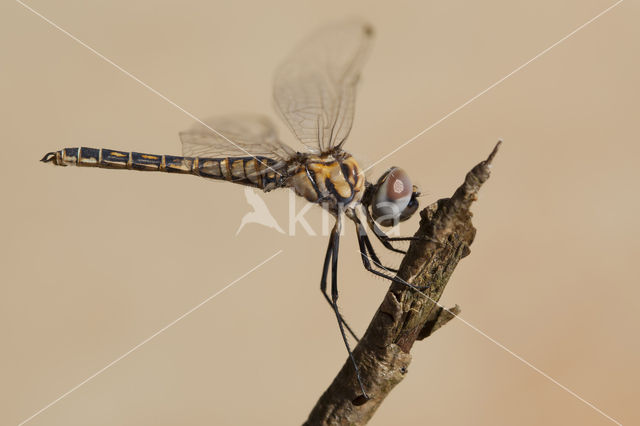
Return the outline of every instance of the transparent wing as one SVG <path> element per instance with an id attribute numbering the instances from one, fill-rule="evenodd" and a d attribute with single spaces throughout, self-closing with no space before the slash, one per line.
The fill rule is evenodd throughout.
<path id="1" fill-rule="evenodd" d="M 274 96 L 276 107 L 298 139 L 308 147 L 315 151 L 325 152 L 335 146 L 341 146 L 350 132 L 353 121 L 356 85 L 373 36 L 373 28 L 365 22 L 352 20 L 331 25 L 318 31 L 296 49 L 279 68 L 276 74 L 274 89 Z"/>
<path id="2" fill-rule="evenodd" d="M 182 152 L 184 156 L 196 157 L 263 156 L 280 161 L 285 161 L 295 154 L 295 150 L 279 141 L 275 128 L 268 118 L 257 114 L 240 114 L 211 118 L 203 121 L 206 126 L 201 123 L 197 123 L 190 129 L 179 134 L 182 144 Z"/>

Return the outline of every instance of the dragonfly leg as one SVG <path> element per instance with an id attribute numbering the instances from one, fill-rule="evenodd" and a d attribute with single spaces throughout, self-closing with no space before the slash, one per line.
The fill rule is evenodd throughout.
<path id="1" fill-rule="evenodd" d="M 415 286 L 396 276 L 383 273 L 375 269 L 371 265 L 371 261 L 373 261 L 374 265 L 388 272 L 397 272 L 397 270 L 383 266 L 374 251 L 369 238 L 364 227 L 357 217 L 352 218 L 356 225 L 361 258 L 365 269 L 376 275 L 409 287 L 410 288 L 417 291 L 427 290 L 428 286 Z"/>
<path id="2" fill-rule="evenodd" d="M 437 240 L 430 237 L 417 237 L 413 236 L 409 237 L 391 237 L 386 234 L 377 224 L 366 206 L 362 206 L 364 211 L 367 219 L 367 223 L 376 237 L 382 244 L 386 248 L 397 253 L 406 254 L 405 250 L 395 248 L 391 243 L 392 242 L 408 241 L 421 240 L 427 240 L 432 241 L 438 243 Z"/>
<path id="3" fill-rule="evenodd" d="M 347 339 L 345 331 L 344 322 L 338 308 L 337 302 L 338 298 L 337 269 L 338 263 L 339 243 L 341 223 L 341 215 L 339 214 L 337 218 L 337 222 L 332 231 L 331 239 L 333 242 L 331 248 L 331 270 L 332 274 L 331 279 L 331 296 L 332 306 L 337 318 L 338 323 L 342 337 L 350 358 L 354 367 L 356 378 L 362 392 L 354 401 L 359 401 L 359 403 L 363 403 L 369 399 L 360 376 L 360 372 Z"/>
<path id="4" fill-rule="evenodd" d="M 377 255 L 372 245 L 365 228 L 361 221 L 356 215 L 352 215 L 351 218 L 354 222 L 356 226 L 356 230 L 358 234 L 358 239 L 360 247 L 360 251 L 364 263 L 366 262 L 365 266 L 368 270 L 367 265 L 370 267 L 370 261 L 372 261 L 374 265 L 388 272 L 397 273 L 397 269 L 390 267 L 384 266 Z"/>
<path id="5" fill-rule="evenodd" d="M 368 209 L 366 206 L 363 206 L 363 210 L 364 210 L 367 221 L 368 226 L 370 227 L 377 239 L 381 242 L 383 246 L 389 250 L 397 253 L 406 254 L 405 250 L 395 248 L 390 242 L 389 238 L 383 230 L 379 228 Z"/>
<path id="6" fill-rule="evenodd" d="M 332 300 L 327 291 L 327 277 L 329 270 L 335 244 L 333 231 L 329 241 L 329 242 L 323 266 L 322 276 L 321 281 L 321 291 L 325 299 L 328 303 L 332 309 L 334 309 L 334 305 Z M 342 323 L 346 328 L 352 337 L 359 343 L 359 338 L 348 324 L 344 318 L 340 314 L 338 321 Z"/>
<path id="7" fill-rule="evenodd" d="M 363 253 L 368 253 L 367 260 L 368 261 L 370 256 L 370 258 L 374 265 L 388 272 L 397 273 L 398 271 L 397 269 L 390 267 L 384 266 L 381 262 L 375 251 L 367 234 L 363 225 L 359 224 L 360 228 L 358 228 L 358 223 L 356 226 L 358 232 L 364 232 L 361 239 L 359 235 L 359 245 L 361 240 L 365 247 L 360 246 L 361 255 Z M 364 248 L 367 250 L 362 250 Z"/>

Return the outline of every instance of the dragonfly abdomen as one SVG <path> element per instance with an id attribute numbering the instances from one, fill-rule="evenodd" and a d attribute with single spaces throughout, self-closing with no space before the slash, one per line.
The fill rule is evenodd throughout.
<path id="1" fill-rule="evenodd" d="M 147 171 L 158 171 L 172 173 L 191 174 L 212 179 L 223 180 L 267 190 L 273 189 L 278 186 L 277 176 L 272 167 L 278 162 L 266 157 L 232 157 L 214 158 L 148 154 L 135 152 L 128 152 L 102 148 L 74 147 L 48 153 L 40 161 L 49 162 L 61 166 L 76 165 L 74 166 Z"/>

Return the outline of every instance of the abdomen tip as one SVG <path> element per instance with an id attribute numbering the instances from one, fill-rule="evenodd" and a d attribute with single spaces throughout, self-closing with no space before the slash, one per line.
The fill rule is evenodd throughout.
<path id="1" fill-rule="evenodd" d="M 40 161 L 45 162 L 51 162 L 55 159 L 56 155 L 56 153 L 54 152 L 50 152 L 46 154 L 45 155 Z"/>

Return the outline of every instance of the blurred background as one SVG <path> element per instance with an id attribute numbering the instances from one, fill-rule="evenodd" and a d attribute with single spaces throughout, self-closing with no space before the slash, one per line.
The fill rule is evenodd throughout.
<path id="1" fill-rule="evenodd" d="M 318 290 L 326 239 L 298 228 L 295 238 L 258 225 L 248 225 L 236 236 L 241 217 L 249 211 L 242 187 L 185 176 L 53 167 L 38 162 L 44 153 L 68 146 L 91 146 L 165 154 L 179 154 L 178 132 L 191 126 L 192 119 L 14 1 L 1 4 L 0 106 L 3 135 L 0 316 L 1 424 L 18 424 L 278 251 L 282 253 L 31 420 L 30 425 L 300 424 L 347 358 L 334 317 Z M 473 208 L 477 237 L 470 254 L 458 267 L 441 302 L 461 305 L 463 318 L 624 424 L 639 424 L 638 271 L 639 240 L 638 155 L 640 6 L 627 0 L 372 169 L 371 180 L 392 165 L 403 166 L 424 191 L 424 205 L 451 194 L 471 167 L 486 157 L 498 138 L 505 140 L 489 180 Z M 318 26 L 349 16 L 361 16 L 375 25 L 376 39 L 359 88 L 354 127 L 346 146 L 364 165 L 371 164 L 613 4 L 614 0 L 444 2 L 154 1 L 28 1 L 32 7 L 199 118 L 235 112 L 265 112 L 277 121 L 283 140 L 299 147 L 271 106 L 273 72 L 290 50 Z M 612 422 L 459 321 L 453 321 L 427 341 L 415 344 L 410 372 L 382 406 L 370 424 L 513 425 L 565 424 L 606 425 Z M 352 228 L 347 230 L 340 257 L 341 308 L 362 334 L 389 284 L 362 269 Z M 282 190 L 263 197 L 281 227 L 288 227 L 288 194 Z M 321 211 L 314 207 L 305 217 L 315 230 L 321 227 Z M 394 265 L 401 258 L 386 252 L 382 259 Z M 416 218 L 403 229 L 409 234 L 418 228 Z"/>

